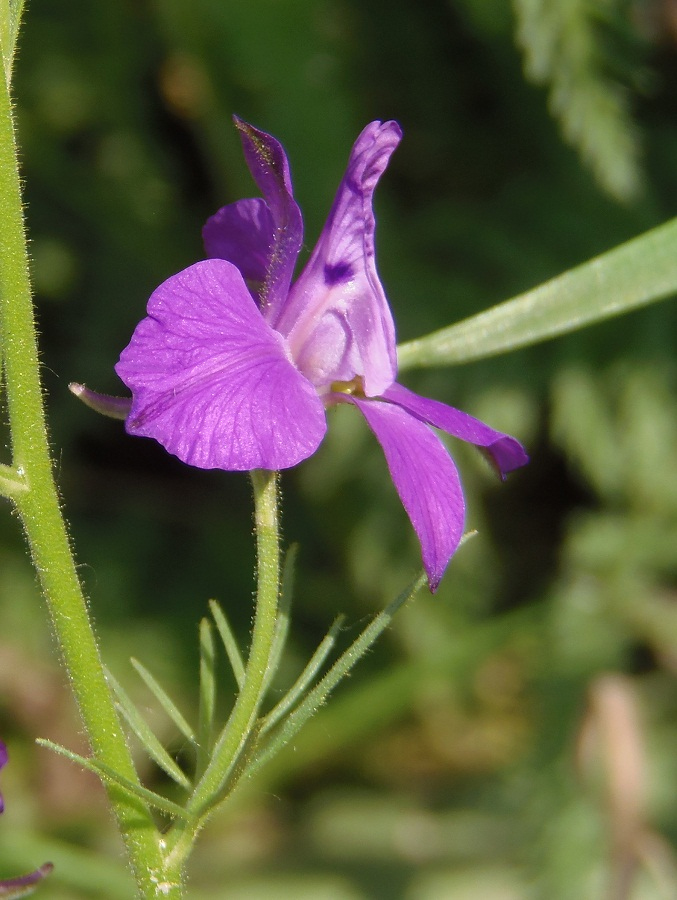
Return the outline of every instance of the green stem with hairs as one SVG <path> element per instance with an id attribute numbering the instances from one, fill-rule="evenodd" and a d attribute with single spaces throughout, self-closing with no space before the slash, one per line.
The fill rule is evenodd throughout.
<path id="1" fill-rule="evenodd" d="M 229 786 L 235 782 L 255 737 L 260 707 L 268 680 L 268 672 L 275 640 L 280 590 L 280 548 L 278 510 L 278 473 L 260 470 L 250 472 L 254 491 L 255 521 L 257 548 L 257 588 L 256 603 L 250 648 L 241 688 L 229 718 L 217 740 L 209 764 L 196 786 L 186 808 L 198 821 L 177 821 L 168 837 L 169 859 L 179 865 L 186 859 L 198 831 L 215 805 L 224 798 Z"/>
<path id="2" fill-rule="evenodd" d="M 10 95 L 5 77 L 0 79 L 0 309 L 3 360 L 13 459 L 11 466 L 2 466 L 0 489 L 12 499 L 24 525 L 34 563 L 49 608 L 55 632 L 95 758 L 131 782 L 139 783 L 102 667 L 73 558 L 54 480 L 45 424 L 23 217 L 23 212 Z M 116 786 L 106 786 L 126 847 L 138 887 L 139 898 L 181 898 L 180 878 L 169 876 L 161 840 L 148 807 Z"/>

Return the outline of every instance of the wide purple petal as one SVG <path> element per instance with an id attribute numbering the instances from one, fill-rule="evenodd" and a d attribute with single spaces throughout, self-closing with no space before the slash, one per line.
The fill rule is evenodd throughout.
<path id="1" fill-rule="evenodd" d="M 245 159 L 254 179 L 263 195 L 271 215 L 273 226 L 273 238 L 267 258 L 264 283 L 260 293 L 261 309 L 268 322 L 275 326 L 287 298 L 296 261 L 303 239 L 303 224 L 300 209 L 294 200 L 288 161 L 282 145 L 272 136 L 235 117 L 235 123 L 240 132 Z"/>
<path id="2" fill-rule="evenodd" d="M 202 232 L 206 253 L 209 258 L 219 258 L 233 263 L 240 271 L 245 279 L 255 283 L 259 290 L 265 279 L 273 240 L 274 228 L 272 216 L 266 203 L 261 197 L 241 200 L 223 207 L 207 220 Z"/>
<path id="3" fill-rule="evenodd" d="M 396 383 L 384 391 L 383 398 L 403 408 L 424 421 L 441 429 L 453 436 L 474 444 L 486 450 L 503 478 L 509 472 L 526 464 L 529 458 L 521 444 L 515 438 L 497 431 L 475 418 L 459 410 L 438 401 L 423 397 Z"/>
<path id="4" fill-rule="evenodd" d="M 287 337 L 297 366 L 319 387 L 361 376 L 367 396 L 378 396 L 393 382 L 396 372 L 395 331 L 389 306 L 376 269 L 374 240 L 375 224 L 372 202 L 375 187 L 402 135 L 399 125 L 392 121 L 384 123 L 376 121 L 367 126 L 356 141 L 326 224 L 310 259 L 293 287 L 288 301 L 275 325 Z"/>
<path id="5" fill-rule="evenodd" d="M 311 383 L 292 365 L 282 337 L 265 323 L 238 270 L 230 263 L 217 259 L 197 263 L 167 280 L 153 293 L 148 304 L 148 317 L 142 320 L 116 366 L 117 373 L 133 394 L 133 403 L 126 425 L 128 433 L 155 438 L 169 451 L 186 463 L 202 468 L 220 468 L 225 470 L 276 469 L 292 466 L 314 453 L 327 429 L 324 408 Z"/>
<path id="6" fill-rule="evenodd" d="M 339 402 L 351 402 L 359 408 L 383 449 L 392 479 L 421 544 L 423 561 L 431 591 L 435 592 L 451 557 L 457 548 L 463 533 L 465 505 L 457 469 L 447 450 L 434 432 L 416 417 L 411 415 L 403 408 L 376 400 L 368 400 L 345 394 L 335 394 L 332 398 Z"/>

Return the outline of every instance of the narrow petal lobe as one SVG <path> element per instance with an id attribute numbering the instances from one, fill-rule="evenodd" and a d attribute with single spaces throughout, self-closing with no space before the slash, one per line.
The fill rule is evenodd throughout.
<path id="1" fill-rule="evenodd" d="M 245 159 L 255 181 L 262 193 L 271 215 L 273 226 L 273 239 L 268 252 L 264 283 L 260 294 L 261 308 L 267 320 L 274 325 L 287 299 L 292 276 L 303 238 L 303 226 L 301 212 L 293 197 L 289 166 L 285 151 L 280 143 L 270 135 L 235 117 L 235 123 L 240 132 Z"/>
<path id="2" fill-rule="evenodd" d="M 148 304 L 148 315 L 137 327 L 115 370 L 133 394 L 133 403 L 126 425 L 128 433 L 154 438 L 184 462 L 202 468 L 219 468 L 227 470 L 278 469 L 295 465 L 315 451 L 327 429 L 324 408 L 311 383 L 299 373 L 290 360 L 283 340 L 264 320 L 236 267 L 226 261 L 217 259 L 199 262 L 167 280 L 152 295 Z"/>
<path id="3" fill-rule="evenodd" d="M 436 590 L 449 561 L 458 546 L 463 533 L 465 505 L 457 469 L 443 444 L 429 427 L 400 407 L 378 401 L 358 398 L 353 395 L 334 394 L 333 398 L 340 402 L 351 402 L 359 408 L 382 447 L 392 479 L 421 544 L 423 561 L 431 591 Z"/>
<path id="4" fill-rule="evenodd" d="M 422 420 L 443 430 L 453 436 L 485 449 L 503 478 L 509 472 L 526 464 L 529 458 L 521 444 L 515 438 L 497 431 L 475 418 L 459 410 L 438 401 L 423 397 L 398 384 L 394 384 L 382 394 L 385 399 L 403 408 Z"/>

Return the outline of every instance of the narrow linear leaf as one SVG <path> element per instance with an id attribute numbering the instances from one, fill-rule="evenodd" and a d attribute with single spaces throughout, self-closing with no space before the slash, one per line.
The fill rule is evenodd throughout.
<path id="1" fill-rule="evenodd" d="M 213 629 L 208 619 L 204 618 L 200 624 L 200 677 L 199 700 L 198 733 L 198 755 L 196 781 L 208 764 L 212 746 L 216 700 L 215 653 L 215 647 Z"/>
<path id="2" fill-rule="evenodd" d="M 423 571 L 407 588 L 380 613 L 376 616 L 351 645 L 339 658 L 327 673 L 283 723 L 261 752 L 255 757 L 244 774 L 250 775 L 264 764 L 289 742 L 311 716 L 326 702 L 329 695 L 337 685 L 348 673 L 357 662 L 369 649 L 390 624 L 395 613 L 423 587 L 426 582 L 426 576 Z"/>
<path id="3" fill-rule="evenodd" d="M 193 730 L 171 699 L 150 672 L 137 660 L 133 658 L 130 660 L 132 665 L 156 698 L 160 704 L 179 730 L 191 743 L 196 744 L 197 740 Z"/>
<path id="4" fill-rule="evenodd" d="M 11 81 L 12 71 L 20 25 L 25 0 L 4 0 L 1 6 L 2 12 L 2 20 L 0 26 L 0 48 L 2 52 L 6 83 L 9 88 Z"/>
<path id="5" fill-rule="evenodd" d="M 118 708 L 130 727 L 137 737 L 148 754 L 167 775 L 180 785 L 186 789 L 190 789 L 190 782 L 163 746 L 140 714 L 129 696 L 110 672 L 106 669 L 106 676 L 116 695 Z"/>
<path id="6" fill-rule="evenodd" d="M 328 633 L 318 647 L 299 677 L 290 689 L 278 703 L 263 719 L 261 726 L 260 735 L 264 734 L 273 728 L 301 698 L 314 679 L 335 644 L 337 636 L 345 619 L 345 616 L 339 616 L 333 623 Z"/>
<path id="7" fill-rule="evenodd" d="M 4 496 L 11 499 L 19 493 L 23 493 L 28 490 L 28 484 L 24 476 L 14 467 L 4 464 L 0 464 L 0 495 Z"/>
<path id="8" fill-rule="evenodd" d="M 564 334 L 671 296 L 677 293 L 677 218 L 672 220 L 527 292 L 449 327 L 401 345 L 398 350 L 399 369 L 466 363 L 523 347 Z"/>
<path id="9" fill-rule="evenodd" d="M 195 819 L 189 812 L 177 804 L 139 785 L 133 783 L 105 764 L 92 759 L 88 759 L 46 739 L 38 739 L 37 743 L 67 758 L 73 762 L 92 772 L 100 778 L 118 786 L 128 795 L 163 812 L 188 820 Z"/>
<path id="10" fill-rule="evenodd" d="M 239 689 L 241 689 L 244 681 L 244 663 L 236 640 L 227 617 L 216 600 L 209 600 L 210 609 L 223 644 L 235 678 Z"/>
<path id="11" fill-rule="evenodd" d="M 290 625 L 290 613 L 294 584 L 295 568 L 298 549 L 298 545 L 294 544 L 288 550 L 285 556 L 282 574 L 279 606 L 274 639 L 267 668 L 267 675 L 262 688 L 262 696 L 266 692 L 278 668 L 286 642 Z"/>

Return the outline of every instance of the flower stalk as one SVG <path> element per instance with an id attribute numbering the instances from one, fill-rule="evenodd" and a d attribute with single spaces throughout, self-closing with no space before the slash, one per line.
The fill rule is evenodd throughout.
<path id="1" fill-rule="evenodd" d="M 138 779 L 104 674 L 70 546 L 53 477 L 43 407 L 14 129 L 9 91 L 5 78 L 0 80 L 0 209 L 3 215 L 0 230 L 0 320 L 4 368 L 13 460 L 3 479 L 24 525 L 33 560 L 50 611 L 53 626 L 95 758 L 138 785 Z M 134 870 L 140 898 L 158 897 L 158 883 L 168 883 L 163 897 L 180 898 L 181 886 L 168 882 L 157 830 L 147 806 L 114 786 L 106 786 Z"/>
<path id="2" fill-rule="evenodd" d="M 247 751 L 254 745 L 258 729 L 258 717 L 267 685 L 278 622 L 278 606 L 280 591 L 280 552 L 277 472 L 256 469 L 250 473 L 254 492 L 254 513 L 257 547 L 257 592 L 251 643 L 240 691 L 229 718 L 217 739 L 209 762 L 186 806 L 187 811 L 197 817 L 197 820 L 179 820 L 168 836 L 169 858 L 173 864 L 180 864 L 187 858 L 197 833 L 211 810 L 224 798 L 246 762 Z"/>

